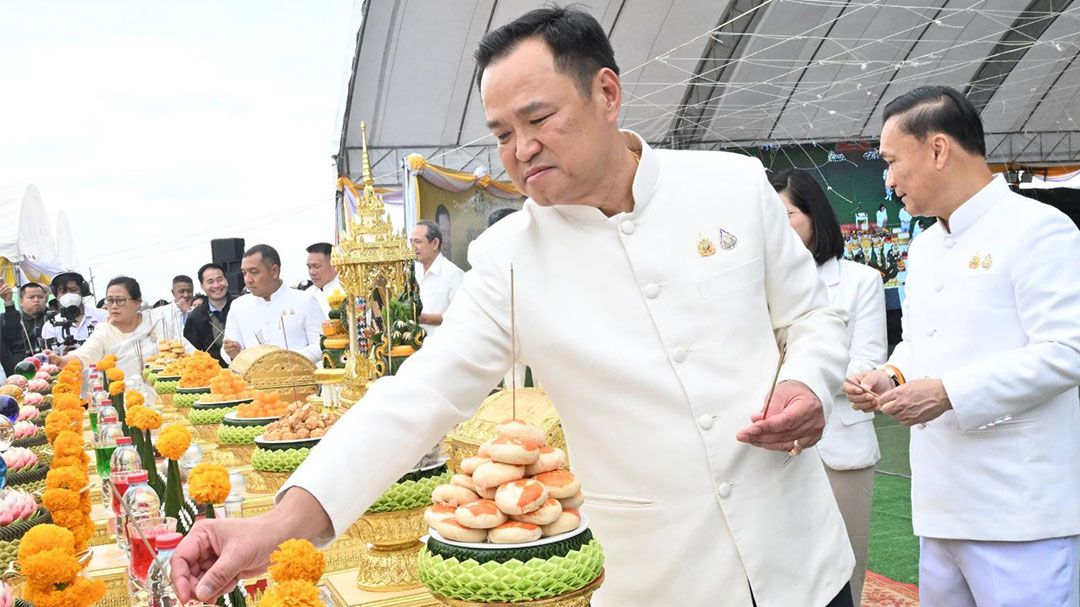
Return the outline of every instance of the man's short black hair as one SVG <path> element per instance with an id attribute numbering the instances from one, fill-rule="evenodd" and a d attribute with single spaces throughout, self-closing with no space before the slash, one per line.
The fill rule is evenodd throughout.
<path id="1" fill-rule="evenodd" d="M 593 78 L 599 70 L 606 67 L 618 74 L 619 69 L 616 63 L 612 47 L 602 26 L 593 16 L 577 8 L 550 6 L 533 10 L 484 36 L 474 54 L 477 65 L 477 85 L 479 89 L 485 69 L 493 62 L 503 58 L 515 49 L 522 40 L 535 36 L 542 38 L 554 55 L 555 66 L 558 71 L 575 79 L 579 88 L 586 98 L 590 97 Z"/>
<path id="2" fill-rule="evenodd" d="M 517 212 L 517 209 L 511 207 L 499 209 L 491 213 L 488 217 L 488 227 L 490 227 L 509 215 Z"/>
<path id="3" fill-rule="evenodd" d="M 844 251 L 843 238 L 837 217 L 825 193 L 815 179 L 805 171 L 794 169 L 771 174 L 770 181 L 777 193 L 787 192 L 794 206 L 810 218 L 813 230 L 811 253 L 816 263 L 820 265 L 833 258 L 842 258 Z"/>
<path id="4" fill-rule="evenodd" d="M 985 138 L 983 126 L 979 112 L 971 102 L 958 91 L 946 86 L 922 86 L 894 99 L 885 106 L 883 117 L 883 123 L 895 116 L 900 116 L 897 123 L 902 131 L 922 140 L 932 133 L 943 133 L 956 140 L 959 145 L 970 153 L 986 156 Z"/>
<path id="5" fill-rule="evenodd" d="M 85 281 L 81 274 L 74 272 L 63 272 L 54 277 L 51 283 L 51 288 L 55 297 L 59 297 L 61 288 L 65 289 L 71 283 L 75 284 L 83 297 L 90 295 L 89 285 Z"/>
<path id="6" fill-rule="evenodd" d="M 20 298 L 23 297 L 28 289 L 35 288 L 40 289 L 47 298 L 48 291 L 44 285 L 34 282 L 28 282 L 19 287 L 19 292 Z"/>
<path id="7" fill-rule="evenodd" d="M 332 253 L 332 244 L 325 242 L 320 242 L 311 245 L 306 248 L 308 254 L 315 253 L 324 255 L 330 257 Z"/>
<path id="8" fill-rule="evenodd" d="M 172 285 L 176 286 L 175 285 L 179 283 L 192 285 L 193 288 L 194 283 L 191 277 L 186 275 L 176 275 L 172 280 Z"/>
<path id="9" fill-rule="evenodd" d="M 443 236 L 441 231 L 437 224 L 429 220 L 424 220 L 417 223 L 417 225 L 422 226 L 426 228 L 425 236 L 429 243 L 437 239 L 441 248 L 443 241 Z"/>
<path id="10" fill-rule="evenodd" d="M 244 259 L 254 255 L 259 254 L 264 262 L 270 266 L 281 266 L 281 260 L 279 255 L 275 248 L 269 245 L 263 244 L 258 244 L 249 248 L 243 255 Z"/>
<path id="11" fill-rule="evenodd" d="M 225 272 L 224 267 L 214 262 L 209 262 L 200 267 L 197 273 L 200 285 L 203 283 L 205 276 L 205 272 L 209 270 L 214 269 L 219 270 L 224 276 Z"/>

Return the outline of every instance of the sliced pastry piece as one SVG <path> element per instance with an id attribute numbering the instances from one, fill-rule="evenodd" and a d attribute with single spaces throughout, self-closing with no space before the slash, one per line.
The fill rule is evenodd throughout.
<path id="1" fill-rule="evenodd" d="M 567 498 L 563 498 L 559 500 L 561 503 L 564 509 L 573 509 L 577 510 L 585 501 L 584 494 L 580 491 L 574 495 Z"/>
<path id="2" fill-rule="evenodd" d="M 578 511 L 573 509 L 564 509 L 555 521 L 542 527 L 543 536 L 546 537 L 567 533 L 576 529 L 580 523 L 580 515 Z"/>
<path id="3" fill-rule="evenodd" d="M 440 504 L 434 504 L 425 509 L 424 518 L 429 527 L 433 527 L 435 523 L 450 518 L 454 518 L 456 507 Z"/>
<path id="4" fill-rule="evenodd" d="M 458 507 L 455 512 L 455 519 L 464 526 L 473 529 L 489 529 L 497 527 L 507 521 L 507 515 L 500 511 L 493 500 L 483 499 Z"/>
<path id="5" fill-rule="evenodd" d="M 524 439 L 542 446 L 546 445 L 546 436 L 543 430 L 536 426 L 525 421 L 514 419 L 510 419 L 501 423 L 496 426 L 496 431 L 499 436 L 505 438 L 517 438 Z"/>
<path id="6" fill-rule="evenodd" d="M 497 438 L 489 445 L 488 452 L 493 462 L 515 465 L 528 465 L 536 462 L 540 452 L 540 447 L 537 443 L 521 438 Z"/>
<path id="7" fill-rule="evenodd" d="M 488 532 L 488 539 L 491 543 L 500 544 L 514 544 L 525 543 L 535 541 L 542 537 L 542 531 L 540 527 L 533 524 L 516 521 L 509 521 L 493 529 Z"/>
<path id="8" fill-rule="evenodd" d="M 535 511 L 543 506 L 549 497 L 548 489 L 540 482 L 530 479 L 522 479 L 500 486 L 496 494 L 495 501 L 501 511 L 509 515 L 520 515 Z"/>
<path id="9" fill-rule="evenodd" d="M 520 515 L 515 515 L 511 517 L 514 520 L 542 526 L 550 524 L 556 521 L 562 513 L 563 509 L 561 504 L 556 498 L 549 498 L 538 510 Z"/>
<path id="10" fill-rule="evenodd" d="M 548 490 L 552 497 L 559 499 L 568 498 L 578 493 L 581 488 L 580 483 L 574 474 L 568 470 L 562 469 L 539 474 L 535 476 L 535 480 L 543 484 Z"/>
<path id="11" fill-rule="evenodd" d="M 455 507 L 478 500 L 479 496 L 472 490 L 457 485 L 445 484 L 435 488 L 432 493 L 432 501 L 436 504 L 451 506 Z"/>
<path id="12" fill-rule="evenodd" d="M 567 460 L 565 452 L 557 447 L 547 446 L 541 448 L 537 460 L 533 463 L 526 466 L 526 476 L 534 476 L 546 472 L 557 470 L 566 466 Z"/>
<path id="13" fill-rule="evenodd" d="M 524 466 L 507 464 L 492 461 L 483 464 L 473 473 L 472 477 L 476 487 L 497 487 L 505 483 L 518 480 L 524 477 Z"/>
<path id="14" fill-rule="evenodd" d="M 481 464 L 489 462 L 491 460 L 485 457 L 474 456 L 462 460 L 459 467 L 462 474 L 472 475 Z"/>
<path id="15" fill-rule="evenodd" d="M 432 526 L 443 538 L 454 541 L 477 543 L 481 543 L 486 541 L 488 537 L 488 531 L 484 529 L 471 529 L 462 525 L 455 518 L 449 518 L 437 522 Z"/>

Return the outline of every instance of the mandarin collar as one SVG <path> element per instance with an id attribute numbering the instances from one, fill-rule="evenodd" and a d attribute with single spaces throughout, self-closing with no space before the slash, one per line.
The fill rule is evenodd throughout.
<path id="1" fill-rule="evenodd" d="M 829 286 L 834 286 L 840 283 L 841 279 L 841 271 L 840 260 L 834 257 L 829 259 L 819 266 L 819 275 L 824 283 Z"/>
<path id="2" fill-rule="evenodd" d="M 982 216 L 1005 197 L 1010 191 L 1003 176 L 999 175 L 994 177 L 991 181 L 954 211 L 947 222 L 942 222 L 948 226 L 946 232 L 955 236 L 969 228 Z"/>
<path id="3" fill-rule="evenodd" d="M 632 194 L 634 201 L 634 209 L 628 212 L 619 213 L 611 217 L 607 217 L 598 208 L 586 205 L 555 205 L 551 207 L 562 216 L 579 221 L 594 223 L 615 223 L 640 215 L 644 210 L 652 198 L 657 186 L 659 175 L 659 163 L 655 152 L 639 134 L 629 130 L 620 130 L 629 141 L 636 140 L 641 146 L 641 157 L 634 178 L 632 186 Z"/>

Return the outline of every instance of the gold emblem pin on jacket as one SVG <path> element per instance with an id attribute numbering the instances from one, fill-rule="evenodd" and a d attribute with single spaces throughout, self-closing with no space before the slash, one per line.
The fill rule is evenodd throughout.
<path id="1" fill-rule="evenodd" d="M 717 251 L 714 244 L 706 235 L 699 234 L 699 238 L 697 242 L 697 252 L 699 256 L 704 257 L 712 256 Z"/>
<path id="2" fill-rule="evenodd" d="M 981 258 L 979 252 L 976 252 L 969 261 L 968 265 L 969 269 L 974 270 L 978 269 L 981 264 Z"/>

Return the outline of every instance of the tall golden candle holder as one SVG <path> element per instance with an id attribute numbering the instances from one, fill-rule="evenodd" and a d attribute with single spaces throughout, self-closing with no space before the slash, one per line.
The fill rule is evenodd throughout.
<path id="1" fill-rule="evenodd" d="M 373 346 L 363 350 L 359 347 L 356 300 L 361 297 L 370 308 L 377 289 L 381 295 L 381 305 L 388 306 L 391 296 L 405 292 L 410 266 L 415 256 L 404 234 L 395 233 L 387 215 L 381 196 L 375 192 L 366 145 L 366 126 L 362 122 L 363 162 L 363 192 L 358 201 L 355 215 L 346 211 L 344 229 L 330 259 L 338 272 L 340 282 L 347 295 L 346 307 L 349 330 L 349 354 L 345 369 L 343 396 L 347 402 L 354 402 L 365 394 L 368 382 L 373 379 L 375 354 Z"/>

